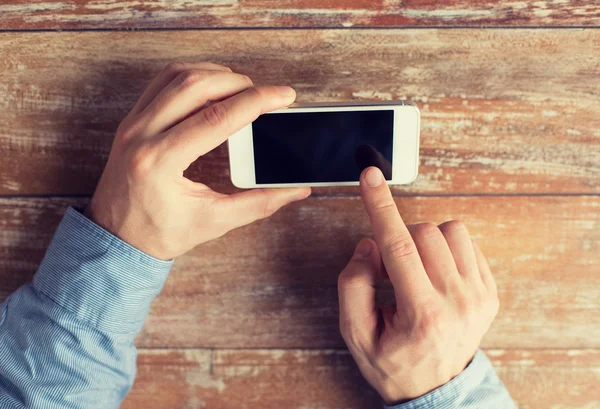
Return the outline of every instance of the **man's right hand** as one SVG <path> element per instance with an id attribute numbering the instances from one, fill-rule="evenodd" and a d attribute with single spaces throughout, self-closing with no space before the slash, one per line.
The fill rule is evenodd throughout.
<path id="1" fill-rule="evenodd" d="M 362 173 L 360 182 L 363 201 L 371 223 L 375 240 L 363 239 L 358 243 L 353 257 L 339 277 L 340 327 L 343 338 L 364 376 L 379 393 L 387 404 L 395 404 L 419 397 L 443 385 L 462 372 L 472 359 L 482 338 L 496 315 L 499 305 L 496 285 L 486 260 L 462 223 L 453 221 L 437 226 L 430 223 L 405 226 L 379 168 L 370 167 Z M 375 303 L 375 283 L 378 278 L 389 279 L 394 287 L 396 307 L 377 307 Z"/>

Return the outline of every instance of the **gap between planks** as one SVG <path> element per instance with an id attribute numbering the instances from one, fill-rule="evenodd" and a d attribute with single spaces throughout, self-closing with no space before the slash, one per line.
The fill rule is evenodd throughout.
<path id="1" fill-rule="evenodd" d="M 571 26 L 501 26 L 484 25 L 478 26 L 469 26 L 465 25 L 447 26 L 424 25 L 420 26 L 357 26 L 350 27 L 328 26 L 286 27 L 263 27 L 249 26 L 227 27 L 173 27 L 155 28 L 151 27 L 141 28 L 88 28 L 66 29 L 0 29 L 0 33 L 59 33 L 63 32 L 67 33 L 72 32 L 150 32 L 154 31 L 158 32 L 163 31 L 279 31 L 284 30 L 288 31 L 315 30 L 336 30 L 340 31 L 363 30 L 429 30 L 433 29 L 438 30 L 516 30 L 520 29 L 537 30 L 570 30 L 574 29 L 589 30 L 593 30 L 600 29 L 600 26 L 587 26 L 583 25 Z"/>

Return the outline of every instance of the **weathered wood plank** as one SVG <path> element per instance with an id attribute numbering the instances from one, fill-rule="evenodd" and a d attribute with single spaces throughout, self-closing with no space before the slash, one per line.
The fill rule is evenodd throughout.
<path id="1" fill-rule="evenodd" d="M 312 0 L 226 0 L 173 1 L 159 0 L 141 2 L 132 0 L 111 1 L 107 0 L 66 1 L 62 0 L 5 0 L 0 7 L 0 28 L 13 30 L 20 29 L 159 28 L 289 27 L 418 26 L 594 26 L 600 25 L 600 6 L 593 0 L 536 1 L 532 0 L 501 2 L 490 0 L 446 0 L 442 1 L 420 0 L 332 0 L 327 2 Z"/>
<path id="2" fill-rule="evenodd" d="M 596 30 L 359 30 L 126 32 L 62 33 L 0 33 L 0 51 L 5 57 L 0 64 L 0 144 L 3 156 L 0 166 L 0 194 L 91 194 L 108 153 L 114 129 L 151 78 L 170 60 L 215 60 L 250 75 L 258 83 L 287 83 L 296 87 L 300 101 L 410 98 L 419 102 L 422 113 L 422 140 L 420 177 L 413 185 L 396 189 L 400 193 L 600 193 L 600 48 L 600 31 Z M 224 191 L 231 191 L 225 146 L 192 166 L 189 175 Z M 356 188 L 325 190 L 356 193 Z"/>
<path id="3" fill-rule="evenodd" d="M 0 298 L 4 298 L 22 284 L 31 279 L 44 254 L 54 232 L 68 205 L 81 206 L 86 202 L 81 199 L 0 199 Z"/>
<path id="4" fill-rule="evenodd" d="M 318 197 L 288 207 L 269 219 L 232 232 L 220 239 L 205 244 L 177 260 L 174 269 L 161 294 L 155 302 L 147 324 L 138 340 L 143 347 L 298 348 L 335 348 L 343 346 L 337 323 L 337 276 L 348 260 L 357 241 L 369 233 L 368 221 L 359 199 L 354 197 L 334 198 Z M 501 310 L 484 342 L 485 347 L 508 348 L 594 348 L 600 346 L 600 328 L 594 318 L 600 306 L 600 200 L 598 196 L 576 197 L 399 197 L 397 203 L 408 223 L 463 219 L 489 259 L 499 286 Z M 0 199 L 0 296 L 4 296 L 32 276 L 55 225 L 70 199 Z M 382 299 L 391 298 L 390 287 L 381 287 Z"/>
<path id="5" fill-rule="evenodd" d="M 259 408 L 318 408 L 322 409 L 347 408 L 376 408 L 381 406 L 380 399 L 362 378 L 351 357 L 346 351 L 330 350 L 141 350 L 138 361 L 138 378 L 122 409 L 139 408 L 153 409 L 176 408 L 209 408 L 214 409 L 240 407 L 248 409 Z M 568 409 L 600 409 L 597 386 L 600 381 L 600 350 L 488 350 L 488 354 L 500 377 L 521 409 L 553 408 Z"/>

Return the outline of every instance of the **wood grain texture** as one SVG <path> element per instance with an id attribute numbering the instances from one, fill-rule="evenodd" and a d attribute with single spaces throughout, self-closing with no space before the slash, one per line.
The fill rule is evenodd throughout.
<path id="1" fill-rule="evenodd" d="M 380 399 L 361 377 L 351 357 L 346 351 L 330 350 L 319 351 L 297 350 L 141 350 L 138 361 L 138 376 L 135 386 L 123 405 L 123 409 L 206 408 L 216 409 L 235 408 L 288 408 L 292 409 L 317 408 L 321 409 L 350 408 L 360 409 L 381 407 Z M 600 350 L 487 350 L 488 356 L 520 409 L 554 408 L 567 409 L 600 409 L 597 386 L 600 381 Z"/>
<path id="2" fill-rule="evenodd" d="M 173 0 L 134 1 L 86 0 L 81 1 L 49 0 L 4 0 L 0 6 L 0 27 L 4 29 L 45 29 L 134 28 L 201 28 L 282 27 L 430 26 L 600 26 L 600 6 L 595 0 L 553 0 L 541 1 L 531 0 L 500 2 L 492 0 L 331 0 L 327 1 L 309 0 L 197 0 L 193 1 Z"/>
<path id="3" fill-rule="evenodd" d="M 422 113 L 421 169 L 419 178 L 410 186 L 395 189 L 404 193 L 600 193 L 600 31 L 596 30 L 322 30 L 47 33 L 0 33 L 0 50 L 6 58 L 0 63 L 0 144 L 4 158 L 0 164 L 0 194 L 91 194 L 106 159 L 115 128 L 152 77 L 170 60 L 214 60 L 250 75 L 258 83 L 287 83 L 297 88 L 299 101 L 382 99 L 412 99 L 418 102 Z M 225 146 L 194 164 L 187 174 L 223 191 L 231 191 Z M 356 193 L 354 188 L 318 191 Z"/>
<path id="4" fill-rule="evenodd" d="M 288 207 L 267 220 L 236 230 L 217 240 L 204 244 L 177 260 L 174 269 L 161 294 L 154 303 L 151 314 L 139 338 L 139 345 L 146 347 L 290 348 L 337 348 L 343 346 L 337 323 L 337 275 L 345 265 L 359 239 L 369 235 L 368 220 L 357 197 L 328 198 L 318 197 Z M 489 348 L 600 348 L 600 329 L 595 318 L 600 305 L 600 197 L 509 197 L 403 197 L 395 199 L 407 222 L 463 220 L 488 257 L 499 286 L 501 310 L 483 344 Z M 5 296 L 32 276 L 56 224 L 68 203 L 84 203 L 79 199 L 0 199 L 0 295 Z M 389 286 L 381 286 L 380 296 L 384 302 L 392 297 Z"/>

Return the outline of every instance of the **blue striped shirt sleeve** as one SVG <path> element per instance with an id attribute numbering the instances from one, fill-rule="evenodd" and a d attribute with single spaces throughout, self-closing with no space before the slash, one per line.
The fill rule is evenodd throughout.
<path id="1" fill-rule="evenodd" d="M 173 263 L 156 259 L 131 246 L 92 222 L 75 209 L 70 208 L 65 215 L 32 282 L 21 287 L 0 305 L 0 408 L 5 409 L 64 409 L 107 409 L 118 408 L 132 385 L 135 375 L 136 349 L 133 343 L 135 336 L 142 327 L 152 301 L 160 291 Z"/>
<path id="2" fill-rule="evenodd" d="M 463 372 L 444 385 L 418 398 L 405 403 L 393 406 L 384 405 L 384 409 L 482 409 L 516 409 L 517 407 L 510 395 L 497 375 L 491 363 L 482 350 L 478 350 L 472 361 Z"/>

